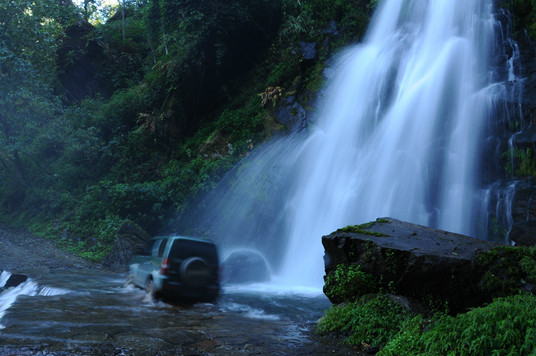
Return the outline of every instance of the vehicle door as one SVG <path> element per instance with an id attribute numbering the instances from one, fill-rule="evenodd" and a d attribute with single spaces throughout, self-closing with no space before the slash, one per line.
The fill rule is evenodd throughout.
<path id="1" fill-rule="evenodd" d="M 136 257 L 134 262 L 138 264 L 137 266 L 137 270 L 134 274 L 135 283 L 141 286 L 144 286 L 146 282 L 148 277 L 154 272 L 159 270 L 161 263 L 162 257 L 162 253 L 166 245 L 167 239 L 154 239 L 147 244 L 143 254 Z"/>

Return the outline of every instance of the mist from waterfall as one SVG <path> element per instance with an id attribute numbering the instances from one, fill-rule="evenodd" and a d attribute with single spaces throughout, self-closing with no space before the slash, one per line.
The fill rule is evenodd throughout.
<path id="1" fill-rule="evenodd" d="M 281 285 L 320 287 L 323 282 L 323 251 L 321 237 L 347 225 L 355 225 L 386 216 L 477 237 L 485 233 L 486 207 L 480 174 L 482 141 L 499 89 L 494 83 L 489 61 L 495 45 L 495 22 L 491 0 L 387 0 L 380 3 L 364 41 L 348 49 L 337 57 L 313 120 L 307 130 L 275 139 L 258 149 L 231 172 L 202 204 L 203 213 L 196 221 L 222 245 L 223 258 L 237 248 L 249 248 L 259 250 L 271 264 L 275 282 Z"/>

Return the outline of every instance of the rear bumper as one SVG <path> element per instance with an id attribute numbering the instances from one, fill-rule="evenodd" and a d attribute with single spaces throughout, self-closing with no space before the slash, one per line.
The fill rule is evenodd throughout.
<path id="1" fill-rule="evenodd" d="M 157 291 L 164 296 L 169 297 L 181 299 L 185 299 L 199 301 L 212 302 L 216 300 L 219 296 L 220 292 L 220 285 L 215 283 L 216 284 L 210 284 L 202 287 L 196 288 L 186 285 L 183 283 L 166 280 L 163 280 L 161 288 Z"/>

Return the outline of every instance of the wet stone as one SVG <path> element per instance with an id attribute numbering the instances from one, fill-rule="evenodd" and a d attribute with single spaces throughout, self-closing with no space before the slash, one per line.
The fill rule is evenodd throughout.
<path id="1" fill-rule="evenodd" d="M 12 274 L 4 286 L 6 289 L 11 287 L 15 287 L 27 281 L 28 280 L 28 276 L 27 275 L 19 274 Z"/>

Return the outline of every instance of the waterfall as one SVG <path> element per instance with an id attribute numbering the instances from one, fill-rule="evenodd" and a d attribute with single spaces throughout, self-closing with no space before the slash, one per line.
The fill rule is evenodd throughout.
<path id="1" fill-rule="evenodd" d="M 205 211 L 201 220 L 222 244 L 222 248 L 244 246 L 262 251 L 273 264 L 277 282 L 283 285 L 322 286 L 323 252 L 321 237 L 341 227 L 362 223 L 386 216 L 477 237 L 482 229 L 479 219 L 487 214 L 482 202 L 486 194 L 480 175 L 482 140 L 500 88 L 493 82 L 494 74 L 489 62 L 495 45 L 495 22 L 491 0 L 387 0 L 380 3 L 364 41 L 344 51 L 336 60 L 326 89 L 318 105 L 314 122 L 307 131 L 271 141 L 237 167 L 203 205 Z"/>

